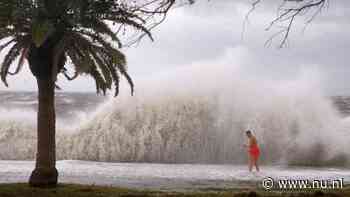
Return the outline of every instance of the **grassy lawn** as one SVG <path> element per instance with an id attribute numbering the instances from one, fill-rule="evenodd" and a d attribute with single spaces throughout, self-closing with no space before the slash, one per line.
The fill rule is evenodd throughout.
<path id="1" fill-rule="evenodd" d="M 251 191 L 242 189 L 224 190 L 203 190 L 196 192 L 188 192 L 184 193 L 178 192 L 166 192 L 143 190 L 134 190 L 121 188 L 81 185 L 65 184 L 61 184 L 56 188 L 51 188 L 43 189 L 30 187 L 26 184 L 0 184 L 0 197 L 113 197 L 122 196 L 126 197 L 139 196 L 158 196 L 162 197 L 165 196 L 176 197 L 180 196 L 195 197 L 199 196 L 208 197 L 233 197 L 253 197 L 257 196 L 266 197 L 278 197 L 282 196 L 289 197 L 319 197 L 323 196 L 338 197 L 350 197 L 350 188 L 348 187 L 342 190 L 336 191 L 316 191 L 292 193 L 280 192 L 275 191 L 273 192 L 269 192 L 261 190 Z"/>

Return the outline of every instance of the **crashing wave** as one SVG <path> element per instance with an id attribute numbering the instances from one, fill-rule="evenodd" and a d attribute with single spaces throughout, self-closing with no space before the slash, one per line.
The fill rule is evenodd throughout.
<path id="1" fill-rule="evenodd" d="M 293 81 L 279 83 L 245 80 L 242 76 L 230 75 L 225 72 L 220 74 L 205 76 L 204 80 L 197 76 L 188 75 L 186 69 L 185 77 L 176 85 L 177 77 L 172 80 L 167 76 L 160 81 L 165 82 L 159 85 L 158 80 L 140 89 L 145 90 L 134 97 L 122 97 L 110 101 L 81 126 L 74 128 L 74 132 L 68 132 L 60 125 L 57 130 L 57 159 L 107 161 L 186 163 L 242 163 L 246 161 L 246 151 L 243 146 L 246 139 L 244 133 L 245 129 L 251 129 L 257 137 L 262 150 L 261 162 L 267 164 L 314 165 L 332 165 L 349 166 L 348 142 L 350 137 L 347 131 L 350 127 L 350 123 L 341 117 L 330 101 L 317 91 L 317 87 L 310 85 L 307 77 Z M 33 159 L 35 155 L 35 131 L 33 126 L 27 125 L 21 121 L 5 120 L 0 120 L 0 159 Z"/>

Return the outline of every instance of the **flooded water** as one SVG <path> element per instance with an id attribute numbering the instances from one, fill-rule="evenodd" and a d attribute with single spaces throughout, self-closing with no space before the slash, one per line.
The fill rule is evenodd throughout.
<path id="1" fill-rule="evenodd" d="M 262 166 L 262 171 L 258 173 L 249 173 L 246 166 L 240 165 L 215 165 L 193 164 L 178 164 L 122 163 L 112 163 L 81 161 L 58 161 L 57 167 L 60 174 L 59 181 L 63 183 L 73 183 L 116 186 L 141 189 L 180 190 L 213 189 L 225 189 L 241 187 L 241 188 L 260 187 L 264 178 L 271 177 L 276 181 L 280 179 L 293 179 L 298 180 L 302 179 L 309 180 L 335 180 L 344 179 L 344 184 L 349 184 L 350 180 L 350 170 L 339 168 L 318 168 L 296 167 L 291 168 L 280 166 Z M 34 162 L 28 161 L 0 161 L 0 183 L 23 182 L 27 181 L 34 166 Z"/>

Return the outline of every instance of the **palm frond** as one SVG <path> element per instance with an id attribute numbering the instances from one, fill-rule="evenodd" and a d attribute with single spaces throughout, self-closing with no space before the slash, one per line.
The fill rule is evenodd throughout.
<path id="1" fill-rule="evenodd" d="M 123 18 L 114 18 L 113 21 L 115 23 L 121 24 L 133 27 L 137 30 L 141 30 L 140 31 L 145 33 L 152 41 L 154 40 L 152 35 L 149 29 L 149 28 L 146 27 L 145 24 L 139 23 L 134 20 L 130 20 L 132 19 L 125 17 L 121 17 Z"/>
<path id="2" fill-rule="evenodd" d="M 113 53 L 115 57 L 116 57 L 114 62 L 120 64 L 126 64 L 125 56 L 119 50 L 112 46 L 109 42 L 105 40 L 102 36 L 90 33 L 86 31 L 79 31 L 77 33 L 82 34 L 80 35 L 86 36 L 88 37 L 102 47 L 101 50 L 103 50 L 104 53 Z"/>
<path id="3" fill-rule="evenodd" d="M 119 88 L 120 78 L 118 72 L 114 66 L 110 64 L 107 64 L 109 68 L 111 71 L 111 76 L 112 76 L 115 88 L 115 93 L 114 95 L 115 97 L 119 95 Z"/>
<path id="4" fill-rule="evenodd" d="M 102 72 L 104 78 L 107 86 L 110 90 L 111 89 L 112 81 L 113 80 L 111 74 L 112 71 L 108 68 L 108 66 L 102 59 L 99 55 L 97 51 L 93 51 L 91 50 L 90 52 L 94 59 L 94 60 Z"/>
<path id="5" fill-rule="evenodd" d="M 5 85 L 6 86 L 8 86 L 7 80 L 7 76 L 9 72 L 9 69 L 11 65 L 16 59 L 20 54 L 22 47 L 23 46 L 19 43 L 15 43 L 11 48 L 5 57 L 2 63 L 1 68 L 1 79 Z"/>
<path id="6" fill-rule="evenodd" d="M 88 18 L 86 22 L 83 27 L 93 30 L 94 33 L 91 33 L 83 29 L 79 31 L 78 29 L 78 33 L 79 32 L 87 34 L 91 37 L 97 39 L 101 39 L 101 35 L 106 35 L 112 39 L 112 41 L 118 42 L 117 43 L 119 48 L 122 47 L 122 43 L 121 42 L 117 36 L 116 33 L 112 31 L 110 27 L 104 22 L 100 20 L 96 20 L 95 18 Z"/>
<path id="7" fill-rule="evenodd" d="M 25 60 L 26 57 L 28 53 L 29 49 L 29 47 L 25 48 L 23 48 L 21 53 L 17 67 L 15 71 L 14 72 L 10 72 L 9 70 L 8 74 L 13 75 L 15 75 L 19 73 L 23 67 Z"/>
<path id="8" fill-rule="evenodd" d="M 131 90 L 131 95 L 135 94 L 134 93 L 134 84 L 132 79 L 126 70 L 125 66 L 123 65 L 117 64 L 117 66 L 122 75 L 126 78 L 128 83 L 129 83 Z"/>
<path id="9" fill-rule="evenodd" d="M 15 42 L 15 39 L 11 39 L 11 40 L 1 45 L 0 46 L 0 54 L 1 52 L 1 51 L 7 47 L 11 44 Z"/>
<path id="10" fill-rule="evenodd" d="M 75 67 L 76 71 L 81 73 L 85 73 L 98 78 L 95 78 L 96 83 L 98 92 L 101 90 L 105 93 L 106 89 L 111 89 L 113 83 L 115 86 L 116 96 L 119 92 L 119 84 L 120 82 L 119 73 L 123 75 L 127 80 L 131 87 L 132 95 L 134 90 L 134 85 L 131 78 L 127 73 L 125 56 L 120 51 L 116 49 L 109 43 L 104 41 L 101 37 L 97 38 L 100 45 L 99 46 L 92 43 L 88 38 L 84 37 L 84 35 L 94 36 L 90 34 L 81 34 L 77 32 L 71 32 L 70 37 L 69 44 L 67 44 L 67 53 Z"/>
<path id="11" fill-rule="evenodd" d="M 68 55 L 72 62 L 75 69 L 78 74 L 85 74 L 89 75 L 93 77 L 95 81 L 97 93 L 103 92 L 104 95 L 107 90 L 111 88 L 111 82 L 108 81 L 109 70 L 104 67 L 102 60 L 98 59 L 98 55 L 91 52 L 90 48 L 91 43 L 87 40 L 82 39 L 79 35 L 73 35 L 71 38 L 71 43 L 68 44 L 66 50 Z M 102 74 L 101 74 L 99 70 L 102 70 Z"/>
<path id="12" fill-rule="evenodd" d="M 97 94 L 99 94 L 101 90 L 102 90 L 102 91 L 105 96 L 106 92 L 106 91 L 108 87 L 107 87 L 105 82 L 103 78 L 100 73 L 94 65 L 93 68 L 92 66 L 88 72 L 88 74 L 92 76 L 95 81 Z"/>

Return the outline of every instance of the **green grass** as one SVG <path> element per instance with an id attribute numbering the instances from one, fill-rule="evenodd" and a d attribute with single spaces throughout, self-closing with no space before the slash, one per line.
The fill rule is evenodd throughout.
<path id="1" fill-rule="evenodd" d="M 116 197 L 121 196 L 125 197 L 148 196 L 157 196 L 161 197 L 165 196 L 174 197 L 178 197 L 182 196 L 189 197 L 197 197 L 201 196 L 206 197 L 253 197 L 257 196 L 264 197 L 319 197 L 350 197 L 350 188 L 348 187 L 342 190 L 334 191 L 318 191 L 286 193 L 287 192 L 280 192 L 276 191 L 270 192 L 259 189 L 256 191 L 251 191 L 248 189 L 239 189 L 217 190 L 206 189 L 193 192 L 168 192 L 144 190 L 135 190 L 122 188 L 112 187 L 93 186 L 83 185 L 61 184 L 56 188 L 32 188 L 27 185 L 29 184 L 0 184 L 0 197 Z"/>

